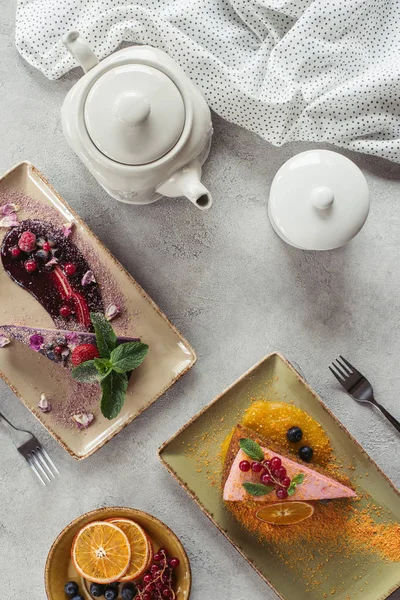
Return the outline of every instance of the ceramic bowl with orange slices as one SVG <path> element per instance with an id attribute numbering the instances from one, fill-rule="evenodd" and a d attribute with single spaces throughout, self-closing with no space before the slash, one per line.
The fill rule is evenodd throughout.
<path id="1" fill-rule="evenodd" d="M 45 583 L 48 600 L 65 600 L 69 597 L 80 597 L 85 600 L 99 597 L 107 599 L 107 590 L 110 599 L 131 598 L 137 600 L 147 600 L 150 596 L 162 600 L 188 600 L 192 581 L 189 561 L 183 546 L 175 534 L 163 523 L 151 515 L 135 509 L 112 507 L 95 510 L 78 517 L 63 530 L 54 542 L 47 559 L 45 571 Z"/>

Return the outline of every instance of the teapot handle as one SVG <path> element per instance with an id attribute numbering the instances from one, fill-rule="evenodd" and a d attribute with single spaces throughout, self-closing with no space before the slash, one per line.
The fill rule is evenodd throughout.
<path id="1" fill-rule="evenodd" d="M 62 39 L 63 43 L 67 49 L 80 65 L 85 73 L 91 69 L 99 63 L 99 61 L 86 40 L 78 31 L 74 30 L 64 35 Z"/>

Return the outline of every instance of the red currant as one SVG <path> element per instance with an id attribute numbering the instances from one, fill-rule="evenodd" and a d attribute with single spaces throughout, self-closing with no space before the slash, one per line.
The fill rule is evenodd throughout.
<path id="1" fill-rule="evenodd" d="M 37 264 L 35 260 L 31 259 L 28 259 L 24 264 L 25 270 L 30 273 L 36 271 L 37 267 Z"/>
<path id="2" fill-rule="evenodd" d="M 278 479 L 279 479 L 279 469 L 273 469 L 271 470 L 273 477 L 274 477 Z"/>
<path id="3" fill-rule="evenodd" d="M 278 498 L 278 499 L 282 500 L 288 497 L 288 493 L 286 489 L 280 488 L 279 487 L 276 491 L 276 495 Z"/>
<path id="4" fill-rule="evenodd" d="M 72 263 L 66 263 L 64 267 L 64 271 L 67 276 L 73 276 L 76 272 L 77 268 L 75 267 L 77 266 Z"/>
<path id="5" fill-rule="evenodd" d="M 62 353 L 63 349 L 63 347 L 58 345 L 54 347 L 54 353 L 60 355 Z"/>
<path id="6" fill-rule="evenodd" d="M 153 558 L 154 563 L 161 562 L 162 558 L 159 553 L 156 553 Z M 240 465 L 239 466 L 240 468 Z"/>
<path id="7" fill-rule="evenodd" d="M 47 242 L 47 241 L 43 243 L 42 249 L 47 252 L 49 252 L 51 250 L 51 246 L 49 242 Z"/>
<path id="8" fill-rule="evenodd" d="M 277 470 L 277 476 L 280 478 L 278 479 L 283 479 L 287 474 L 286 468 L 282 466 Z"/>
<path id="9" fill-rule="evenodd" d="M 284 488 L 288 488 L 290 485 L 291 481 L 289 477 L 285 477 L 281 479 L 280 483 Z"/>
<path id="10" fill-rule="evenodd" d="M 143 581 L 146 585 L 150 584 L 153 580 L 152 576 L 150 574 L 146 574 L 145 576 L 144 574 Z"/>
<path id="11" fill-rule="evenodd" d="M 271 469 L 271 461 L 269 460 L 264 460 L 262 464 L 264 469 L 270 471 Z"/>
<path id="12" fill-rule="evenodd" d="M 275 456 L 275 457 L 272 458 L 270 462 L 271 462 L 271 468 L 274 469 L 278 469 L 280 468 L 282 463 L 280 458 Z"/>
<path id="13" fill-rule="evenodd" d="M 160 569 L 159 568 L 157 565 L 152 565 L 150 569 L 151 574 L 154 576 L 158 574 Z"/>
<path id="14" fill-rule="evenodd" d="M 271 477 L 269 473 L 264 473 L 261 477 L 261 482 L 265 485 L 269 485 L 273 482 Z"/>
<path id="15" fill-rule="evenodd" d="M 145 600 L 152 600 L 152 594 L 149 592 L 144 592 L 142 596 L 142 599 Z"/>
<path id="16" fill-rule="evenodd" d="M 177 568 L 180 564 L 180 560 L 176 557 L 174 557 L 169 560 L 169 566 L 173 569 Z"/>
<path id="17" fill-rule="evenodd" d="M 254 461 L 256 462 L 252 462 L 251 467 L 252 471 L 256 473 L 257 473 L 261 472 L 263 468 L 262 469 L 262 465 L 260 462 Z"/>
<path id="18" fill-rule="evenodd" d="M 251 466 L 249 461 L 245 460 L 244 460 L 239 463 L 239 469 L 244 472 L 246 472 L 250 470 Z"/>
<path id="19" fill-rule="evenodd" d="M 19 247 L 17 246 L 13 246 L 10 251 L 11 255 L 13 258 L 17 258 L 21 253 L 21 251 Z"/>
<path id="20" fill-rule="evenodd" d="M 60 308 L 59 312 L 61 316 L 65 318 L 71 315 L 71 309 L 68 305 L 64 305 Z"/>
<path id="21" fill-rule="evenodd" d="M 162 596 L 166 598 L 171 598 L 173 594 L 172 590 L 168 587 L 164 587 L 162 590 Z"/>

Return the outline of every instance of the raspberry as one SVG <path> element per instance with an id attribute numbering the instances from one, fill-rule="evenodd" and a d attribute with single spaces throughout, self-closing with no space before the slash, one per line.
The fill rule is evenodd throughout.
<path id="1" fill-rule="evenodd" d="M 80 344 L 72 351 L 71 360 L 73 365 L 77 366 L 82 363 L 100 357 L 97 347 L 93 344 Z"/>
<path id="2" fill-rule="evenodd" d="M 21 250 L 28 253 L 29 252 L 33 251 L 36 247 L 36 235 L 30 231 L 26 231 L 22 233 L 18 242 L 18 245 Z"/>

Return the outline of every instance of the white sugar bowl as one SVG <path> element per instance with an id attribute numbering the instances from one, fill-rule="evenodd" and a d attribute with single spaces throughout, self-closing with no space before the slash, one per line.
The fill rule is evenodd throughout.
<path id="1" fill-rule="evenodd" d="M 271 188 L 268 209 L 271 223 L 277 234 L 287 243 L 297 248 L 305 250 L 331 250 L 344 245 L 358 234 L 367 219 L 370 203 L 368 185 L 362 172 L 352 161 L 338 153 L 326 150 L 311 150 L 296 155 L 287 161 L 278 171 L 272 183 Z"/>
<path id="2" fill-rule="evenodd" d="M 212 125 L 210 111 L 201 93 L 176 63 L 164 52 L 149 46 L 134 46 L 118 51 L 100 62 L 79 32 L 73 31 L 64 36 L 63 42 L 82 67 L 85 73 L 69 92 L 62 106 L 62 125 L 68 143 L 96 179 L 111 196 L 120 201 L 133 204 L 149 204 L 164 196 L 173 197 L 184 196 L 202 211 L 212 206 L 212 195 L 201 182 L 201 168 L 209 153 L 212 134 Z"/>

